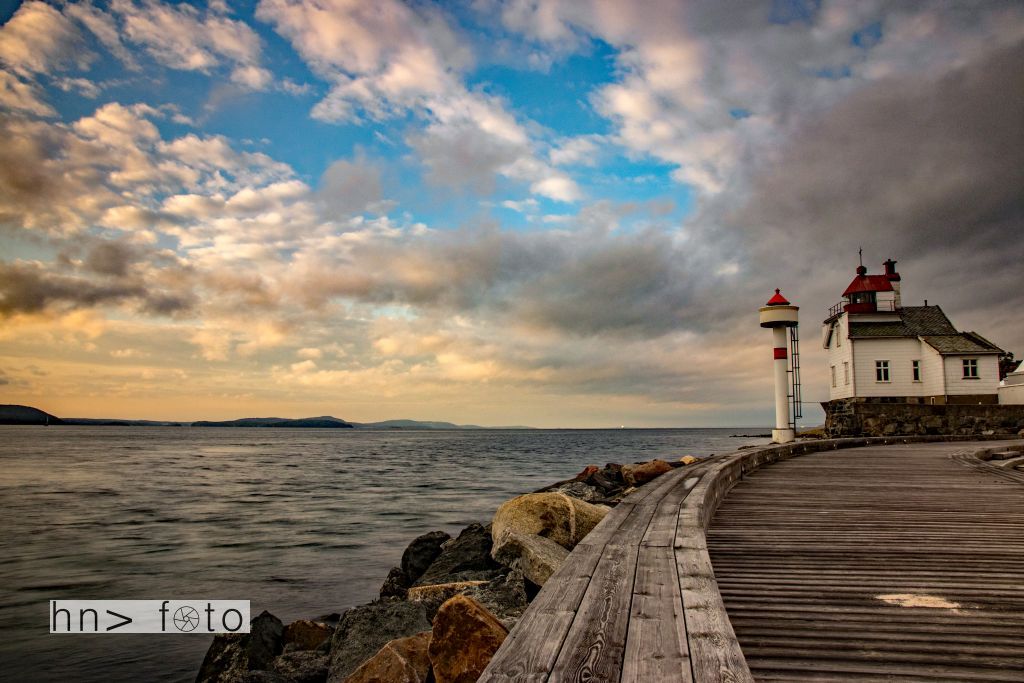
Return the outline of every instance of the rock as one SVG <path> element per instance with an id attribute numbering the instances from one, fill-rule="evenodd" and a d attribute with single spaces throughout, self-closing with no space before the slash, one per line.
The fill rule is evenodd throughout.
<path id="1" fill-rule="evenodd" d="M 589 502 L 603 498 L 605 494 L 602 490 L 581 481 L 573 481 L 556 487 L 553 491 L 562 493 L 568 496 Z"/>
<path id="2" fill-rule="evenodd" d="M 506 566 L 518 566 L 526 579 L 538 586 L 543 586 L 547 580 L 569 555 L 569 551 L 551 539 L 532 534 L 524 534 L 510 528 L 505 530 L 493 547 L 492 556 L 496 561 Z"/>
<path id="3" fill-rule="evenodd" d="M 457 538 L 446 543 L 436 558 L 412 586 L 418 586 L 470 580 L 490 580 L 497 575 L 498 566 L 490 557 L 492 542 L 491 535 L 487 529 L 479 524 L 471 524 L 463 530 Z"/>
<path id="4" fill-rule="evenodd" d="M 401 569 L 405 573 L 406 581 L 405 588 L 417 581 L 442 552 L 441 545 L 452 539 L 450 535 L 442 531 L 433 531 L 415 538 L 404 551 L 401 561 Z"/>
<path id="5" fill-rule="evenodd" d="M 323 652 L 305 651 L 285 652 L 273 661 L 272 671 L 280 675 L 290 683 L 326 683 L 329 667 L 329 655 Z"/>
<path id="6" fill-rule="evenodd" d="M 401 599 L 405 599 L 407 594 L 409 580 L 404 570 L 400 567 L 393 567 L 390 571 L 381 588 L 379 593 L 381 598 L 390 597 L 397 597 Z"/>
<path id="7" fill-rule="evenodd" d="M 428 620 L 432 619 L 441 605 L 449 599 L 472 588 L 487 584 L 488 580 L 468 580 L 413 587 L 408 592 L 408 600 L 419 603 L 424 606 L 426 616 Z"/>
<path id="8" fill-rule="evenodd" d="M 584 481 L 588 480 L 591 476 L 599 472 L 600 468 L 595 465 L 588 465 L 579 473 L 574 478 L 578 481 Z"/>
<path id="9" fill-rule="evenodd" d="M 229 634 L 216 636 L 205 656 L 196 679 L 197 683 L 208 683 L 233 681 L 241 679 L 246 672 L 269 669 L 275 657 L 282 652 L 284 628 L 281 621 L 267 611 L 263 612 L 251 621 L 249 634 Z"/>
<path id="10" fill-rule="evenodd" d="M 331 637 L 333 629 L 325 624 L 306 620 L 298 620 L 289 624 L 284 628 L 283 637 L 283 642 L 285 646 L 293 644 L 297 650 L 314 650 Z"/>
<path id="11" fill-rule="evenodd" d="M 656 459 L 647 462 L 635 464 L 630 464 L 622 466 L 622 473 L 626 483 L 633 486 L 640 485 L 647 483 L 667 472 L 671 471 L 672 466 L 664 460 Z"/>
<path id="12" fill-rule="evenodd" d="M 332 683 L 340 683 L 389 641 L 413 635 L 429 629 L 430 624 L 425 615 L 423 604 L 393 600 L 381 601 L 351 608 L 344 613 L 332 637 L 330 653 L 330 666 L 328 680 Z"/>
<path id="13" fill-rule="evenodd" d="M 487 583 L 468 590 L 463 594 L 480 603 L 500 621 L 506 629 L 511 630 L 528 607 L 528 598 L 526 582 L 522 571 L 517 567 Z"/>
<path id="14" fill-rule="evenodd" d="M 393 640 L 385 644 L 372 658 L 365 662 L 345 680 L 345 683 L 426 683 L 430 676 L 431 666 L 428 651 L 431 638 L 430 630 L 407 637 Z"/>
<path id="15" fill-rule="evenodd" d="M 691 455 L 685 455 L 678 460 L 684 465 L 690 465 L 698 462 L 699 459 Z"/>
<path id="16" fill-rule="evenodd" d="M 492 537 L 497 541 L 508 528 L 527 535 L 533 534 L 550 539 L 567 549 L 571 549 L 604 518 L 610 508 L 592 504 L 558 493 L 550 492 L 523 495 L 503 503 L 495 514 L 492 525 Z"/>
<path id="17" fill-rule="evenodd" d="M 429 647 L 429 656 L 437 683 L 474 683 L 480 676 L 508 633 L 498 619 L 475 600 L 459 594 L 443 604 L 434 619 L 432 638 Z"/>
<path id="18" fill-rule="evenodd" d="M 225 634 L 216 636 L 207 651 L 196 678 L 196 683 L 217 683 L 238 676 L 247 669 L 243 661 L 242 647 L 241 643 L 246 639 L 246 635 Z"/>

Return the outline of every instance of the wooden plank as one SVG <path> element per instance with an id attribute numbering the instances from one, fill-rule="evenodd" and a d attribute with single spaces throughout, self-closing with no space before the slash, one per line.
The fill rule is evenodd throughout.
<path id="1" fill-rule="evenodd" d="M 736 683 L 753 681 L 743 653 L 730 623 L 716 583 L 713 569 L 706 549 L 700 543 L 697 547 L 676 548 L 675 553 L 687 630 L 687 635 L 694 680 L 698 683 L 717 681 Z"/>
<path id="2" fill-rule="evenodd" d="M 613 681 L 619 679 L 623 660 L 632 592 L 637 564 L 637 548 L 618 545 L 610 545 L 605 547 L 592 579 L 549 677 L 550 682 L 570 681 L 575 682 Z"/>
<path id="3" fill-rule="evenodd" d="M 686 628 L 673 548 L 663 545 L 644 545 L 640 547 L 620 683 L 648 683 L 652 681 L 676 681 L 686 683 L 693 681 L 686 634 Z"/>
<path id="4" fill-rule="evenodd" d="M 592 546 L 576 547 L 564 564 L 551 576 L 521 619 L 512 630 L 479 679 L 480 682 L 537 681 L 546 680 L 588 587 L 600 558 L 600 551 Z"/>
<path id="5" fill-rule="evenodd" d="M 760 679 L 865 680 L 888 677 L 910 680 L 1019 680 L 1024 666 L 1024 641 L 1015 636 L 1024 630 L 1024 497 L 1018 477 L 998 476 L 996 466 L 974 457 L 979 448 L 938 443 L 905 445 L 816 454 L 758 470 L 737 483 L 714 517 L 706 536 L 721 596 L 752 673 Z M 883 594 L 932 595 L 959 605 L 951 608 L 905 607 L 878 599 Z"/>

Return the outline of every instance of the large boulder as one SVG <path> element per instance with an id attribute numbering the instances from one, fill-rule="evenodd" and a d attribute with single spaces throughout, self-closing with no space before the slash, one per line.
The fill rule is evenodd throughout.
<path id="1" fill-rule="evenodd" d="M 471 524 L 463 530 L 457 538 L 444 543 L 439 555 L 412 585 L 415 586 L 476 580 L 488 581 L 497 575 L 498 566 L 490 557 L 492 539 L 489 530 L 479 524 Z"/>
<path id="2" fill-rule="evenodd" d="M 476 601 L 464 595 L 458 595 L 446 602 L 434 617 L 432 638 L 429 647 L 429 655 L 436 683 L 475 683 L 508 634 L 507 630 L 497 618 Z"/>
<path id="3" fill-rule="evenodd" d="M 583 501 L 592 502 L 604 498 L 606 494 L 600 489 L 580 481 L 572 481 L 558 486 L 552 490 Z"/>
<path id="4" fill-rule="evenodd" d="M 622 465 L 622 475 L 628 485 L 635 486 L 645 484 L 673 469 L 669 463 L 663 460 L 657 459 L 646 462 Z"/>
<path id="5" fill-rule="evenodd" d="M 409 581 L 405 572 L 401 567 L 393 567 L 386 578 L 379 592 L 380 598 L 395 597 L 402 599 L 406 598 L 409 585 Z"/>
<path id="6" fill-rule="evenodd" d="M 440 606 L 449 599 L 472 588 L 489 583 L 485 580 L 470 580 L 418 586 L 409 589 L 407 599 L 424 605 L 427 620 L 432 620 Z"/>
<path id="7" fill-rule="evenodd" d="M 508 529 L 526 535 L 534 534 L 549 539 L 570 550 L 597 525 L 608 511 L 607 507 L 588 503 L 560 493 L 550 492 L 527 494 L 507 501 L 498 508 L 492 522 L 492 538 L 497 542 Z"/>
<path id="8" fill-rule="evenodd" d="M 370 659 L 365 662 L 346 679 L 344 683 L 426 683 L 430 678 L 431 666 L 428 651 L 431 638 L 431 630 L 388 642 Z"/>
<path id="9" fill-rule="evenodd" d="M 281 621 L 267 611 L 263 612 L 251 621 L 249 634 L 229 634 L 216 636 L 205 656 L 196 679 L 197 683 L 218 683 L 238 680 L 245 677 L 246 672 L 269 670 L 274 659 L 282 652 L 284 627 Z"/>
<path id="10" fill-rule="evenodd" d="M 532 534 L 523 534 L 509 527 L 495 543 L 492 552 L 492 557 L 501 564 L 511 567 L 515 566 L 519 568 L 525 578 L 537 586 L 542 586 L 569 555 L 569 551 L 551 539 Z"/>
<path id="11" fill-rule="evenodd" d="M 475 600 L 482 605 L 491 613 L 510 631 L 528 607 L 528 598 L 526 582 L 522 571 L 518 568 L 513 568 L 506 574 L 499 576 L 487 583 L 466 590 L 463 594 Z"/>
<path id="12" fill-rule="evenodd" d="M 292 622 L 284 628 L 283 637 L 283 644 L 287 649 L 290 645 L 292 650 L 314 650 L 320 647 L 325 641 L 329 640 L 333 632 L 333 628 L 325 624 L 303 619 Z"/>
<path id="13" fill-rule="evenodd" d="M 329 683 L 340 683 L 389 641 L 413 635 L 430 629 L 423 606 L 417 603 L 383 600 L 349 609 L 343 614 L 335 630 L 330 649 L 330 667 L 328 679 Z"/>
<path id="14" fill-rule="evenodd" d="M 442 552 L 442 545 L 451 539 L 450 535 L 442 531 L 433 531 L 415 538 L 404 551 L 401 561 L 401 569 L 405 574 L 407 586 L 417 581 Z"/>
<path id="15" fill-rule="evenodd" d="M 326 683 L 329 669 L 329 654 L 322 651 L 293 651 L 284 653 L 274 660 L 271 671 L 291 683 Z"/>

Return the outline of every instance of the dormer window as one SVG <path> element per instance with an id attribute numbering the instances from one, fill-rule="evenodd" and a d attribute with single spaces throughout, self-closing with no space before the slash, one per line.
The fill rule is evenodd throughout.
<path id="1" fill-rule="evenodd" d="M 876 293 L 872 291 L 868 291 L 864 292 L 855 292 L 850 294 L 850 300 L 851 304 L 870 304 L 874 305 L 876 302 Z"/>

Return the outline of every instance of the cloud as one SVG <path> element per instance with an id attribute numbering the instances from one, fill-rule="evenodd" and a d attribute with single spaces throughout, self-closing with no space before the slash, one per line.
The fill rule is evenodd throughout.
<path id="1" fill-rule="evenodd" d="M 90 307 L 133 301 L 137 303 L 139 310 L 150 314 L 165 315 L 182 312 L 190 308 L 193 302 L 187 296 L 161 291 L 149 291 L 139 282 L 121 280 L 102 282 L 76 276 L 50 272 L 40 263 L 17 262 L 0 264 L 0 314 L 6 317 L 19 313 L 40 313 L 55 307 Z"/>
<path id="2" fill-rule="evenodd" d="M 231 81 L 252 90 L 261 90 L 268 87 L 272 79 L 270 72 L 261 66 L 261 42 L 257 33 L 243 21 L 230 19 L 214 11 L 203 12 L 187 4 L 170 5 L 147 0 L 138 3 L 133 0 L 115 0 L 110 7 L 121 21 L 123 34 L 128 41 L 141 46 L 158 62 L 172 69 L 209 73 L 224 62 L 232 66 Z M 90 27 L 99 30 L 97 34 L 117 55 L 120 51 L 109 34 L 109 24 L 102 24 L 93 13 L 81 12 L 82 21 L 91 21 Z"/>
<path id="3" fill-rule="evenodd" d="M 35 84 L 22 81 L 16 76 L 6 71 L 0 71 L 0 105 L 6 109 L 19 111 L 43 117 L 55 116 L 56 112 L 52 107 L 43 101 L 41 91 Z"/>
<path id="4" fill-rule="evenodd" d="M 95 56 L 86 49 L 80 34 L 74 25 L 56 9 L 43 2 L 32 1 L 22 4 L 10 19 L 0 29 L 0 62 L 17 74 L 27 78 L 38 73 L 47 74 L 74 66 L 85 69 Z"/>
<path id="5" fill-rule="evenodd" d="M 329 216 L 346 216 L 361 213 L 371 209 L 383 199 L 380 168 L 373 163 L 361 158 L 350 161 L 342 159 L 331 164 L 322 175 L 318 194 Z"/>
<path id="6" fill-rule="evenodd" d="M 487 194 L 494 191 L 497 175 L 528 183 L 533 193 L 560 201 L 577 201 L 582 195 L 573 180 L 541 160 L 528 133 L 498 98 L 466 89 L 461 77 L 473 62 L 472 54 L 444 14 L 437 8 L 388 0 L 370 5 L 337 0 L 321 0 L 310 3 L 294 3 L 283 0 L 262 0 L 257 9 L 257 17 L 274 25 L 318 75 L 332 83 L 331 92 L 312 109 L 312 117 L 326 122 L 352 122 L 368 118 L 380 121 L 412 112 L 427 124 L 405 138 L 423 164 L 426 180 L 434 185 Z"/>

